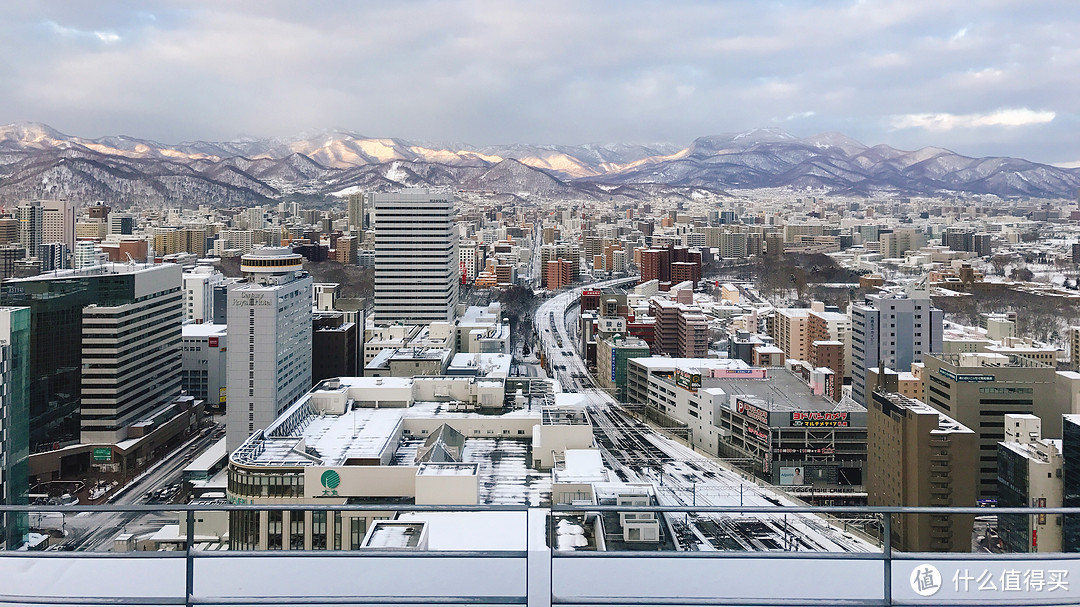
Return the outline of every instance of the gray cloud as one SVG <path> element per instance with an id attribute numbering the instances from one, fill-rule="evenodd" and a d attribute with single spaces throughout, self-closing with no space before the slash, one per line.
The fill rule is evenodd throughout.
<path id="1" fill-rule="evenodd" d="M 368 135 L 477 143 L 623 141 L 689 142 L 693 137 L 778 123 L 800 135 L 836 129 L 870 144 L 886 143 L 907 149 L 936 144 L 970 155 L 1015 155 L 1046 162 L 1080 161 L 1076 132 L 1080 110 L 1080 7 L 1072 1 L 989 0 L 970 5 L 927 0 L 745 3 L 669 2 L 523 2 L 422 0 L 396 3 L 193 2 L 5 3 L 0 10 L 0 122 L 35 119 L 82 137 L 121 133 L 167 141 L 292 134 L 304 129 L 348 128 Z"/>

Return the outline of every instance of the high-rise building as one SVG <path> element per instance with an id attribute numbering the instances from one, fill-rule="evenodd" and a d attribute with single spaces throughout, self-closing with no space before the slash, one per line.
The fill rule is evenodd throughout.
<path id="1" fill-rule="evenodd" d="M 851 323 L 852 397 L 857 403 L 867 404 L 872 387 L 866 386 L 866 370 L 881 365 L 893 369 L 910 369 L 911 363 L 921 361 L 924 353 L 941 351 L 943 332 L 943 311 L 932 307 L 929 296 L 911 296 L 901 293 L 886 293 L 875 295 L 867 295 L 864 303 L 851 305 Z"/>
<path id="2" fill-rule="evenodd" d="M 29 308 L 0 307 L 0 504 L 27 504 L 28 491 L 29 429 L 30 315 Z M 20 543 L 28 528 L 26 513 L 0 513 L 0 549 L 12 549 Z"/>
<path id="3" fill-rule="evenodd" d="M 277 416 L 310 388 L 312 373 L 312 278 L 303 270 L 302 257 L 288 249 L 265 247 L 242 256 L 241 269 L 248 279 L 228 290 L 228 333 L 230 341 L 227 357 L 227 392 L 229 404 L 226 417 L 227 446 L 230 451 L 238 447 L 254 430 L 266 428 Z"/>
<path id="4" fill-rule="evenodd" d="M 660 353 L 677 358 L 704 358 L 708 353 L 709 328 L 707 320 L 699 308 L 689 305 L 674 302 L 660 298 L 652 298 L 650 302 L 650 314 L 656 318 L 654 343 Z"/>
<path id="5" fill-rule="evenodd" d="M 181 268 L 174 264 L 144 266 L 118 263 L 77 270 L 67 270 L 5 282 L 0 300 L 3 304 L 29 306 L 31 313 L 30 382 L 30 437 L 33 450 L 49 449 L 85 437 L 94 442 L 114 442 L 126 436 L 127 424 L 179 394 L 180 328 L 182 321 Z M 155 370 L 148 380 L 147 368 Z"/>
<path id="6" fill-rule="evenodd" d="M 47 242 L 38 245 L 36 255 L 40 264 L 40 270 L 43 272 L 51 272 L 57 270 L 66 269 L 68 256 L 69 251 L 67 245 L 61 242 Z"/>
<path id="7" fill-rule="evenodd" d="M 670 281 L 670 252 L 665 249 L 645 249 L 640 252 L 640 264 L 641 281 L 646 282 L 650 280 L 657 280 L 661 282 L 666 282 Z"/>
<path id="8" fill-rule="evenodd" d="M 867 496 L 869 506 L 974 506 L 976 482 L 970 471 L 976 466 L 978 447 L 975 434 L 971 429 L 920 401 L 897 394 L 874 391 L 867 415 Z M 930 551 L 970 552 L 973 516 L 966 515 L 894 515 L 891 529 L 894 549 L 917 552 Z"/>
<path id="9" fill-rule="evenodd" d="M 729 231 L 725 230 L 720 233 L 718 245 L 720 257 L 725 259 L 734 258 L 745 258 L 748 254 L 748 235 L 744 232 Z"/>
<path id="10" fill-rule="evenodd" d="M 913 228 L 896 228 L 889 232 L 880 234 L 880 242 L 881 254 L 887 258 L 902 258 L 906 252 L 918 249 L 926 245 L 926 239 L 925 234 Z"/>
<path id="11" fill-rule="evenodd" d="M 109 234 L 126 235 L 133 235 L 135 226 L 135 216 L 125 213 L 112 213 L 108 215 Z"/>
<path id="12" fill-rule="evenodd" d="M 458 297 L 460 270 L 453 224 L 453 200 L 450 196 L 430 194 L 426 189 L 412 189 L 396 193 L 372 194 L 375 217 L 375 321 L 380 324 L 400 322 L 408 324 L 453 320 Z"/>
<path id="13" fill-rule="evenodd" d="M 809 360 L 810 344 L 808 323 L 809 319 L 810 309 L 804 308 L 781 308 L 776 310 L 776 315 L 774 324 L 776 344 L 784 351 L 787 358 L 799 360 Z"/>
<path id="14" fill-rule="evenodd" d="M 1034 414 L 1046 421 L 1045 434 L 1047 438 L 1060 438 L 1060 428 L 1056 422 L 1066 410 L 1056 397 L 1056 369 L 1023 356 L 985 353 L 965 353 L 961 354 L 931 354 L 924 357 L 923 376 L 928 404 L 978 432 L 980 454 L 975 474 L 978 480 L 978 498 L 995 499 L 998 491 L 997 444 L 1005 438 L 1004 414 Z"/>
<path id="15" fill-rule="evenodd" d="M 15 275 L 18 260 L 24 259 L 26 255 L 25 250 L 21 245 L 17 245 L 0 246 L 0 280 L 9 278 Z"/>
<path id="16" fill-rule="evenodd" d="M 611 392 L 621 402 L 627 402 L 627 367 L 629 359 L 647 357 L 651 356 L 649 345 L 641 339 L 635 337 L 625 338 L 619 335 L 614 335 L 610 338 L 602 338 L 597 340 L 597 375 L 600 385 Z"/>
<path id="17" fill-rule="evenodd" d="M 129 427 L 156 409 L 170 403 L 181 391 L 183 300 L 181 289 L 181 268 L 174 264 L 162 264 L 129 274 L 130 281 L 119 281 L 127 291 L 117 302 L 104 299 L 82 309 L 82 354 L 84 362 L 81 377 L 81 443 L 116 443 L 129 437 Z M 113 285 L 102 285 L 102 294 Z"/>
<path id="18" fill-rule="evenodd" d="M 0 245 L 20 244 L 20 222 L 17 215 L 10 217 L 0 217 Z"/>
<path id="19" fill-rule="evenodd" d="M 1062 419 L 1062 456 L 1063 460 L 1062 471 L 1062 506 L 1072 508 L 1080 507 L 1080 414 L 1065 414 Z M 1080 552 L 1080 516 L 1074 515 L 1063 516 L 1062 537 L 1062 550 L 1066 552 Z"/>
<path id="20" fill-rule="evenodd" d="M 574 281 L 578 279 L 580 271 L 581 250 L 577 244 L 561 242 L 553 244 L 546 244 L 541 246 L 540 255 L 541 265 L 546 268 L 549 261 L 564 260 L 569 263 L 570 280 Z"/>
<path id="21" fill-rule="evenodd" d="M 1068 328 L 1068 332 L 1070 355 L 1070 368 L 1074 370 L 1080 370 L 1080 326 L 1071 326 Z"/>
<path id="22" fill-rule="evenodd" d="M 348 196 L 348 200 L 347 219 L 349 228 L 355 233 L 362 232 L 367 226 L 366 212 L 369 205 L 369 195 L 364 193 L 355 193 Z"/>
<path id="23" fill-rule="evenodd" d="M 570 262 L 563 259 L 556 259 L 546 262 L 544 270 L 544 286 L 551 290 L 556 290 L 571 284 L 572 280 L 571 276 L 572 272 Z"/>
<path id="24" fill-rule="evenodd" d="M 187 227 L 183 228 L 169 227 L 159 227 L 153 229 L 154 240 L 153 245 L 154 251 L 156 256 L 171 255 L 181 253 L 191 253 L 200 257 L 205 256 L 207 251 L 205 228 Z"/>
<path id="25" fill-rule="evenodd" d="M 42 241 L 63 243 L 69 252 L 74 249 L 75 241 L 76 211 L 76 203 L 61 199 L 59 200 L 44 200 L 40 202 L 43 210 L 42 215 Z"/>
<path id="26" fill-rule="evenodd" d="M 361 364 L 363 357 L 363 332 L 356 323 L 348 321 L 346 312 L 331 310 L 321 310 L 313 313 L 312 342 L 312 385 L 328 378 L 360 376 L 364 370 Z"/>
<path id="27" fill-rule="evenodd" d="M 1005 439 L 997 444 L 998 507 L 1041 507 L 1054 508 L 1062 506 L 1062 440 L 1043 439 L 1041 435 L 1041 421 L 1037 416 L 1029 414 L 1005 414 L 1004 419 Z M 1060 552 L 1062 548 L 1062 522 L 1059 515 L 1035 514 L 1012 515 L 1002 514 L 998 516 L 998 533 L 1006 552 Z"/>
<path id="28" fill-rule="evenodd" d="M 36 256 L 38 247 L 43 241 L 44 208 L 38 203 L 25 202 L 19 205 L 17 212 L 19 223 L 19 241 L 25 252 L 26 257 Z"/>
<path id="29" fill-rule="evenodd" d="M 459 242 L 458 251 L 460 278 L 463 284 L 468 283 L 472 283 L 476 278 L 478 269 L 477 262 L 481 257 L 479 254 L 480 250 L 477 242 L 470 240 L 463 240 Z"/>
<path id="30" fill-rule="evenodd" d="M 101 202 L 96 203 L 87 207 L 87 216 L 93 219 L 107 220 L 111 211 L 111 207 Z"/>
<path id="31" fill-rule="evenodd" d="M 197 266 L 192 271 L 183 273 L 184 305 L 184 313 L 185 319 L 197 324 L 214 322 L 215 313 L 214 298 L 214 287 L 225 282 L 224 275 L 211 266 Z"/>
<path id="32" fill-rule="evenodd" d="M 79 241 L 76 244 L 73 256 L 73 262 L 72 267 L 75 269 L 82 269 L 92 267 L 106 262 L 107 258 L 103 252 L 101 252 L 96 243 L 89 241 Z"/>

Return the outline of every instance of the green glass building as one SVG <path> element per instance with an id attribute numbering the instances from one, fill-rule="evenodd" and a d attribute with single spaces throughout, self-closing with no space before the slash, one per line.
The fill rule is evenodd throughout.
<path id="1" fill-rule="evenodd" d="M 0 433 L 0 503 L 11 504 L 26 504 L 28 495 L 29 432 L 30 308 L 0 307 L 0 426 L 4 431 Z M 0 545 L 10 549 L 17 547 L 28 530 L 28 515 L 24 513 L 9 513 L 0 515 Z"/>

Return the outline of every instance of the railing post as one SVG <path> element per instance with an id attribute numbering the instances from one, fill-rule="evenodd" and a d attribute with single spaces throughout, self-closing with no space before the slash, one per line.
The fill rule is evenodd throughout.
<path id="1" fill-rule="evenodd" d="M 190 509 L 186 511 L 186 526 L 187 524 L 186 534 L 186 591 L 185 603 L 187 607 L 192 607 L 193 603 L 194 577 L 193 561 L 194 557 L 193 553 L 194 535 L 194 510 Z"/>
<path id="2" fill-rule="evenodd" d="M 526 570 L 527 574 L 526 590 L 528 607 L 551 607 L 553 598 L 552 561 L 552 551 L 548 544 L 546 536 L 546 526 L 550 524 L 550 510 L 543 508 L 529 508 L 526 518 L 529 535 L 526 546 L 527 550 Z"/>
<path id="3" fill-rule="evenodd" d="M 886 605 L 892 605 L 892 548 L 891 537 L 892 515 L 888 513 L 883 513 L 883 537 L 884 581 L 883 596 Z"/>

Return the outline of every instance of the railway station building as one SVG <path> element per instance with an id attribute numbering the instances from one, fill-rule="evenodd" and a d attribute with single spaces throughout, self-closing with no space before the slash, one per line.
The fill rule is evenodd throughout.
<path id="1" fill-rule="evenodd" d="M 785 368 L 755 368 L 738 359 L 686 359 L 652 357 L 629 360 L 627 391 L 631 403 L 641 403 L 651 420 L 676 432 L 684 432 L 693 448 L 727 460 L 762 479 L 814 503 L 840 505 L 866 503 L 865 472 L 867 454 L 866 409 L 849 400 L 836 403 L 822 395 L 817 395 L 798 377 Z"/>

